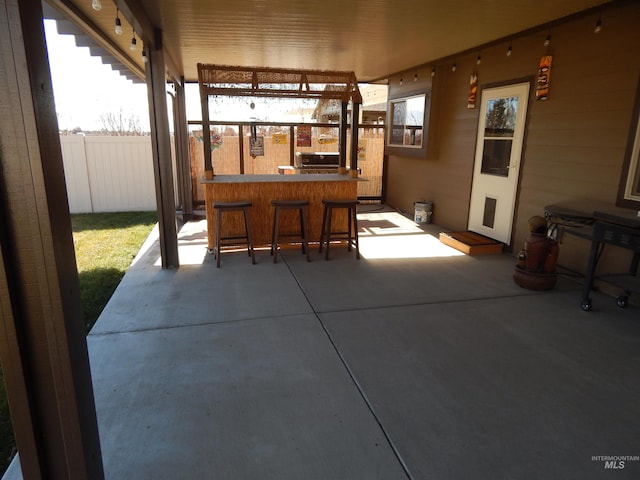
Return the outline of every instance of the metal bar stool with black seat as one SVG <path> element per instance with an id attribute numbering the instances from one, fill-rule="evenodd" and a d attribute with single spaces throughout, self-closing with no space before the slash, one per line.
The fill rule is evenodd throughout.
<path id="1" fill-rule="evenodd" d="M 329 254 L 330 242 L 333 240 L 347 240 L 348 251 L 351 251 L 353 245 L 356 251 L 356 258 L 360 259 L 358 235 L 357 210 L 358 200 L 341 200 L 323 199 L 322 202 L 324 206 L 319 251 L 321 253 L 323 248 L 323 244 L 326 243 L 326 248 L 325 259 L 329 260 Z M 332 231 L 332 216 L 334 209 L 347 209 L 348 216 L 347 221 L 348 224 L 347 231 Z"/>
<path id="2" fill-rule="evenodd" d="M 213 206 L 216 216 L 215 241 L 214 254 L 217 261 L 217 267 L 220 267 L 221 247 L 230 246 L 247 245 L 248 254 L 251 258 L 254 265 L 256 263 L 251 233 L 249 210 L 252 206 L 252 201 L 237 201 L 235 202 L 213 202 Z M 242 211 L 244 217 L 245 235 L 225 236 L 222 235 L 222 212 Z"/>
<path id="3" fill-rule="evenodd" d="M 301 239 L 302 249 L 302 254 L 306 253 L 307 261 L 310 261 L 308 245 L 308 233 L 307 208 L 310 203 L 306 200 L 272 200 L 271 205 L 275 207 L 273 223 L 271 250 L 271 254 L 274 258 L 273 262 L 277 264 L 278 248 L 280 241 L 280 237 L 295 237 Z M 299 232 L 289 233 L 280 233 L 280 214 L 282 210 L 299 210 L 300 228 Z"/>

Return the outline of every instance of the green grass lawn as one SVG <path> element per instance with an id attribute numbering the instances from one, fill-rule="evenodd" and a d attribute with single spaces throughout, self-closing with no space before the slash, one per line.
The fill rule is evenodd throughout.
<path id="1" fill-rule="evenodd" d="M 79 275 L 81 296 L 85 322 L 88 330 L 92 327 L 156 222 L 157 216 L 156 212 L 126 212 L 120 213 L 81 214 L 72 215 L 72 224 L 77 266 Z"/>
<path id="2" fill-rule="evenodd" d="M 81 214 L 72 215 L 73 238 L 80 285 L 80 292 L 85 324 L 88 332 L 97 319 L 142 245 L 157 221 L 157 212 L 127 212 L 121 213 Z M 0 476 L 4 473 L 12 457 L 15 444 L 2 373 L 0 369 Z"/>

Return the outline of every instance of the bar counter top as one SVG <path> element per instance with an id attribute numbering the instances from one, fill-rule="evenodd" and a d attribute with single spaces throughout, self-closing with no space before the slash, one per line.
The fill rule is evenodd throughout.
<path id="1" fill-rule="evenodd" d="M 313 182 L 362 181 L 366 181 L 366 179 L 359 177 L 351 177 L 350 175 L 334 174 L 294 174 L 288 175 L 272 174 L 216 175 L 212 179 L 203 178 L 201 183 L 206 184 L 239 183 L 254 183 L 291 182 L 300 182 L 304 183 Z"/>

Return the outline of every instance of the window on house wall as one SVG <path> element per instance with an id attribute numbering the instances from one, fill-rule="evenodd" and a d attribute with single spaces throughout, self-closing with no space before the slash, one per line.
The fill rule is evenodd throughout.
<path id="1" fill-rule="evenodd" d="M 413 148 L 421 148 L 423 141 L 423 128 L 425 105 L 425 95 L 417 95 L 419 96 L 409 97 L 390 101 L 390 118 L 391 122 L 389 130 L 388 145 Z"/>
<path id="2" fill-rule="evenodd" d="M 640 122 L 636 121 L 637 125 L 629 171 L 625 191 L 625 198 L 640 202 L 640 164 L 639 160 L 640 144 Z"/>
<path id="3" fill-rule="evenodd" d="M 635 104 L 633 117 L 628 140 L 624 165 L 620 182 L 617 204 L 620 206 L 640 210 L 640 81 L 639 81 Z"/>

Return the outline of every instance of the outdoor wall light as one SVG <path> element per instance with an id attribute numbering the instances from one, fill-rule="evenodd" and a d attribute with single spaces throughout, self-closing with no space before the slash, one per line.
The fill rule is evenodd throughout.
<path id="1" fill-rule="evenodd" d="M 119 12 L 117 8 L 117 10 L 114 29 L 116 34 L 118 35 L 122 35 L 123 32 L 122 25 L 121 21 L 119 17 Z"/>
<path id="2" fill-rule="evenodd" d="M 102 5 L 101 0 L 92 0 L 91 6 L 95 11 L 99 11 L 102 9 Z"/>

